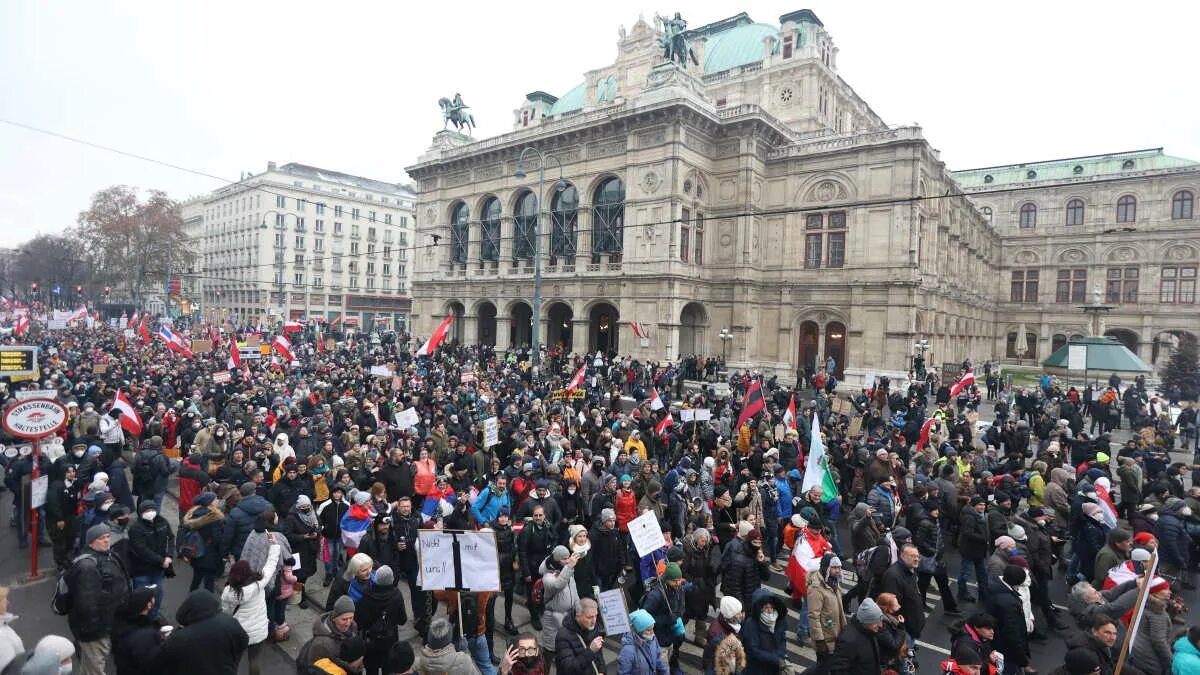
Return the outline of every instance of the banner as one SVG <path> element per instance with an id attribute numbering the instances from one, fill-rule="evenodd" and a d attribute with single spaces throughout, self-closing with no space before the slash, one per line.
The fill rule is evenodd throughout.
<path id="1" fill-rule="evenodd" d="M 666 545 L 657 516 L 654 511 L 648 511 L 642 515 L 628 522 L 628 529 L 639 557 L 643 557 L 661 549 Z"/>
<path id="2" fill-rule="evenodd" d="M 499 437 L 498 418 L 494 416 L 484 420 L 484 443 L 485 447 L 491 447 L 500 443 Z"/>
<path id="3" fill-rule="evenodd" d="M 500 580 L 498 546 L 493 532 L 477 532 L 418 530 L 419 584 L 423 591 L 441 590 L 502 591 Z"/>
<path id="4" fill-rule="evenodd" d="M 411 407 L 402 411 L 396 415 L 396 425 L 399 429 L 404 430 L 415 427 L 419 424 L 420 419 L 415 409 Z"/>
<path id="5" fill-rule="evenodd" d="M 617 588 L 600 592 L 598 601 L 599 611 L 604 622 L 605 631 L 606 635 L 620 635 L 629 632 L 630 627 L 628 617 L 628 613 L 622 589 Z"/>
<path id="6" fill-rule="evenodd" d="M 213 373 L 212 377 L 214 384 L 223 384 L 230 383 L 232 379 L 231 372 L 227 371 L 219 371 Z"/>

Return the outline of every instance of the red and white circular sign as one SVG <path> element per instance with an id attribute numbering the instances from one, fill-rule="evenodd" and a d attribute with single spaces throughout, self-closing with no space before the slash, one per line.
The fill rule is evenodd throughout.
<path id="1" fill-rule="evenodd" d="M 5 413 L 2 422 L 3 430 L 16 437 L 30 439 L 40 438 L 54 434 L 63 428 L 67 422 L 68 414 L 67 408 L 57 401 L 44 399 L 31 399 L 16 404 Z"/>

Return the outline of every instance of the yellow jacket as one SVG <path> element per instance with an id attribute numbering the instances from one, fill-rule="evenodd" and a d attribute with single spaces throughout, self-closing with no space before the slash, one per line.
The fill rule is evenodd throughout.
<path id="1" fill-rule="evenodd" d="M 632 454 L 635 450 L 642 461 L 646 461 L 648 458 L 648 454 L 644 442 L 638 438 L 631 435 L 626 441 L 624 447 L 625 451 Z"/>

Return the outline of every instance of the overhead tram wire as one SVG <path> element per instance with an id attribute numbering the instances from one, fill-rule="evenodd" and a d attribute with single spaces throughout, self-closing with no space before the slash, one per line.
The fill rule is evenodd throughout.
<path id="1" fill-rule="evenodd" d="M 1041 190 L 1044 186 L 1016 186 L 972 192 L 951 189 L 941 195 L 925 195 L 825 204 L 818 206 L 803 206 L 753 210 L 717 215 L 706 215 L 686 222 L 701 223 L 757 216 L 785 215 L 794 213 L 821 212 L 878 206 L 911 204 L 955 197 L 976 197 L 988 195 L 1017 193 L 1032 190 Z M 244 184 L 244 180 L 232 180 L 202 171 L 19 122 L 0 118 L 0 123 L 131 158 L 230 184 L 242 184 L 245 189 L 295 200 L 294 195 L 277 192 L 261 186 Z M 619 226 L 619 230 L 641 226 L 665 225 L 685 222 L 680 217 L 634 224 L 624 223 Z M 308 264 L 369 255 L 365 250 L 354 253 L 337 254 L 309 259 Z M 390 249 L 395 252 L 404 251 L 416 252 L 439 247 L 441 242 Z M 1124 176 L 1087 181 L 1091 184 L 1104 184 L 1127 181 Z M 261 264 L 237 266 L 238 269 L 274 268 L 282 263 L 264 263 Z M 494 242 L 515 241 L 517 236 L 499 236 Z M 465 223 L 468 227 L 482 225 L 483 220 L 469 220 Z M 438 229 L 449 227 L 452 231 L 454 223 L 444 223 L 433 227 Z M 470 262 L 493 262 L 480 259 L 452 264 L 466 264 Z M 546 231 L 537 236 L 548 237 L 553 233 Z M 383 223 L 370 219 L 369 223 Z"/>

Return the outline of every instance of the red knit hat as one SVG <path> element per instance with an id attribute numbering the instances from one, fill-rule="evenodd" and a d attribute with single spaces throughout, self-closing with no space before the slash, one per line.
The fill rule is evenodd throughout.
<path id="1" fill-rule="evenodd" d="M 1155 577 L 1150 588 L 1150 593 L 1157 593 L 1162 591 L 1169 590 L 1170 586 L 1166 580 L 1160 577 Z"/>
<path id="2" fill-rule="evenodd" d="M 1149 544 L 1155 541 L 1155 537 L 1149 532 L 1141 532 L 1134 535 L 1133 538 L 1134 543 L 1138 545 L 1144 545 Z"/>

